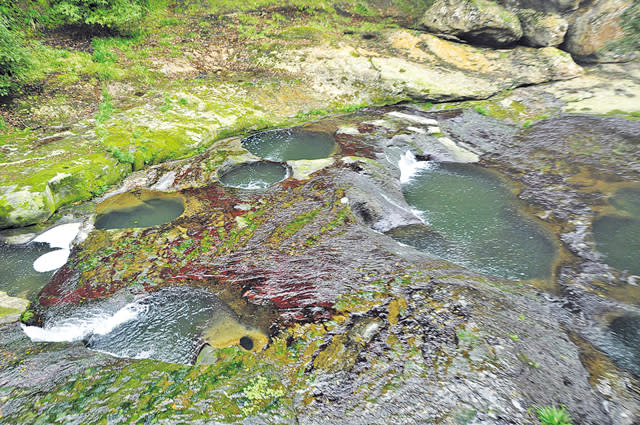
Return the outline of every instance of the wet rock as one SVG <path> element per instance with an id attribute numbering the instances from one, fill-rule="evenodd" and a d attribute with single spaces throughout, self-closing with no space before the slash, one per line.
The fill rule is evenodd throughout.
<path id="1" fill-rule="evenodd" d="M 186 200 L 185 214 L 174 222 L 152 228 L 93 233 L 75 249 L 70 261 L 41 293 L 39 311 L 53 311 L 51 304 L 63 303 L 70 309 L 87 298 L 109 297 L 116 291 L 135 293 L 172 285 L 203 286 L 238 304 L 248 317 L 259 307 L 273 312 L 263 318 L 261 330 L 268 328 L 270 339 L 264 351 L 255 348 L 263 344 L 253 333 L 234 331 L 233 347 L 203 351 L 202 360 L 212 366 L 178 370 L 190 375 L 164 391 L 149 391 L 158 403 L 202 382 L 238 395 L 228 398 L 206 392 L 208 406 L 216 399 L 218 410 L 240 408 L 258 412 L 275 397 L 283 400 L 279 406 L 300 423 L 387 423 L 401 416 L 402 422 L 479 423 L 528 423 L 530 406 L 565 404 L 578 423 L 603 425 L 633 414 L 634 396 L 621 385 L 612 385 L 621 374 L 613 367 L 607 372 L 612 380 L 593 384 L 576 343 L 564 333 L 568 322 L 575 329 L 592 312 L 578 289 L 568 303 L 528 286 L 484 276 L 427 255 L 374 231 L 409 223 L 395 231 L 424 232 L 439 238 L 409 215 L 401 191 L 398 157 L 408 150 L 421 150 L 430 126 L 437 126 L 454 143 L 474 149 L 484 165 L 500 165 L 504 172 L 523 184 L 520 197 L 550 213 L 547 221 L 570 222 L 562 231 L 581 230 L 566 244 L 591 254 L 588 238 L 589 209 L 585 198 L 575 192 L 576 181 L 568 179 L 580 164 L 590 164 L 634 179 L 637 131 L 635 122 L 612 118 L 573 116 L 543 120 L 524 129 L 472 111 L 425 112 L 412 107 L 402 106 L 319 120 L 312 125 L 333 133 L 340 128 L 334 162 L 300 180 L 289 179 L 258 194 L 212 184 L 210 179 L 226 161 L 217 158 L 222 144 L 192 159 L 165 164 L 152 169 L 153 178 L 136 180 L 149 185 L 171 172 L 174 186 Z M 104 388 L 90 400 L 114 400 L 121 374 L 139 376 L 146 387 L 179 366 L 150 367 L 150 362 L 137 362 L 123 371 L 113 368 L 91 371 L 68 382 Z M 568 288 L 568 277 L 600 269 L 579 269 L 571 263 L 557 273 Z M 122 411 L 138 416 L 139 400 L 133 399 Z M 282 388 L 291 388 L 292 404 L 280 393 Z M 211 378 L 221 371 L 235 381 Z M 249 353 L 244 335 L 252 340 L 255 353 Z M 42 396 L 32 396 L 22 415 Z M 74 391 L 68 402 L 78 403 Z M 260 372 L 267 380 L 253 378 Z M 552 167 L 544 174 L 540 167 Z"/>
<path id="2" fill-rule="evenodd" d="M 7 292 L 0 291 L 0 325 L 13 322 L 19 320 L 21 314 L 29 307 L 29 301 L 21 298 L 8 296 Z"/>
<path id="3" fill-rule="evenodd" d="M 630 51 L 623 43 L 614 44 L 628 37 L 622 23 L 622 17 L 627 9 L 631 10 L 633 3 L 629 0 L 602 0 L 582 7 L 568 18 L 569 22 L 569 28 L 562 48 L 568 51 L 578 60 L 584 62 L 613 62 L 626 61 L 638 56 L 633 46 Z M 633 42 L 629 45 L 634 46 Z"/>
<path id="4" fill-rule="evenodd" d="M 517 16 L 493 1 L 487 0 L 476 1 L 460 0 L 437 0 L 425 13 L 421 22 L 422 26 L 432 33 L 451 35 L 464 39 L 475 44 L 483 44 L 498 47 L 504 46 L 514 43 L 522 37 L 523 31 Z"/>
<path id="5" fill-rule="evenodd" d="M 523 37 L 522 41 L 526 44 L 533 47 L 540 47 L 557 46 L 563 43 L 568 27 L 568 22 L 557 14 L 540 12 L 530 9 L 525 9 L 517 11 L 517 15 L 522 25 L 523 31 Z"/>

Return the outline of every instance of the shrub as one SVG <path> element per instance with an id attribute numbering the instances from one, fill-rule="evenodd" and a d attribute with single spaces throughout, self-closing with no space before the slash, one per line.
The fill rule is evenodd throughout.
<path id="1" fill-rule="evenodd" d="M 22 45 L 22 41 L 20 36 L 15 32 L 11 30 L 7 20 L 3 15 L 0 15 L 0 96 L 7 96 L 11 90 L 15 89 L 24 73 L 28 67 L 28 58 L 26 49 Z"/>
<path id="2" fill-rule="evenodd" d="M 53 12 L 56 17 L 66 24 L 86 26 L 101 29 L 105 29 L 113 32 L 126 34 L 135 30 L 137 26 L 145 15 L 148 4 L 148 0 L 53 0 Z"/>

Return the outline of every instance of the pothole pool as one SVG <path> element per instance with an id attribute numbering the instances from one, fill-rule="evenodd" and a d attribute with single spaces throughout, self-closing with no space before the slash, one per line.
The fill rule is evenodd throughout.
<path id="1" fill-rule="evenodd" d="M 25 332 L 33 341 L 39 342 L 83 341 L 88 348 L 121 357 L 142 359 L 147 358 L 169 362 L 190 364 L 194 362 L 201 347 L 206 343 L 217 348 L 239 346 L 249 350 L 260 350 L 268 341 L 264 332 L 240 322 L 234 312 L 217 297 L 205 289 L 192 287 L 168 287 L 129 302 L 117 297 L 76 306 L 53 308 L 47 312 L 43 327 L 22 325 Z"/>
<path id="2" fill-rule="evenodd" d="M 302 128 L 297 127 L 295 128 L 272 130 L 254 134 L 242 140 L 242 144 L 247 150 L 258 157 L 272 161 L 309 160 L 327 158 L 333 153 L 336 143 L 333 136 L 324 132 L 306 130 Z"/>
<path id="3" fill-rule="evenodd" d="M 547 230 L 520 211 L 519 202 L 506 183 L 494 173 L 476 165 L 452 163 L 432 163 L 404 181 L 403 192 L 407 202 L 425 222 L 426 226 L 394 229 L 390 234 L 398 241 L 479 272 L 513 280 L 550 279 L 556 255 L 556 246 Z"/>
<path id="4" fill-rule="evenodd" d="M 32 243 L 24 245 L 17 245 L 7 244 L 0 242 L 0 291 L 5 291 L 11 296 L 17 296 L 29 298 L 37 294 L 46 284 L 51 278 L 55 272 L 54 270 L 44 272 L 40 272 L 34 269 L 33 265 L 36 260 L 42 256 L 52 251 L 48 243 Z"/>
<path id="5" fill-rule="evenodd" d="M 609 204 L 613 207 L 614 211 L 597 217 L 593 223 L 593 232 L 596 243 L 596 248 L 604 257 L 604 261 L 611 266 L 621 271 L 640 276 L 640 188 L 624 188 L 617 191 L 609 200 Z"/>
<path id="6" fill-rule="evenodd" d="M 149 191 L 136 191 L 111 196 L 96 207 L 97 216 L 94 226 L 99 229 L 113 229 L 149 227 L 170 222 L 181 215 L 184 211 L 184 201 L 180 195 Z"/>
<path id="7" fill-rule="evenodd" d="M 0 241 L 0 291 L 5 291 L 11 296 L 17 296 L 29 299 L 36 295 L 49 281 L 57 269 L 63 266 L 69 257 L 72 243 L 80 230 L 81 223 L 68 223 L 51 227 L 27 243 L 19 244 L 8 244 Z"/>
<path id="8" fill-rule="evenodd" d="M 288 168 L 282 163 L 267 161 L 256 161 L 247 163 L 239 164 L 221 173 L 219 177 L 220 182 L 224 185 L 237 188 L 253 190 L 267 188 L 287 178 L 289 174 Z"/>

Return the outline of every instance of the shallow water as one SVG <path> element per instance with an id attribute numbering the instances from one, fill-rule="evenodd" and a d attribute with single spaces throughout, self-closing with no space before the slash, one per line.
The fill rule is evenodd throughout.
<path id="1" fill-rule="evenodd" d="M 321 132 L 309 131 L 299 128 L 273 130 L 255 134 L 243 139 L 242 144 L 248 151 L 261 158 L 273 161 L 281 161 L 321 159 L 329 157 L 332 153 L 335 147 L 335 139 L 329 134 Z"/>
<path id="2" fill-rule="evenodd" d="M 604 335 L 599 344 L 602 350 L 619 366 L 633 373 L 640 377 L 640 316 L 631 314 L 624 314 L 613 319 L 609 324 Z"/>
<path id="3" fill-rule="evenodd" d="M 96 217 L 95 227 L 99 229 L 116 229 L 127 228 L 148 227 L 170 222 L 181 215 L 184 211 L 184 203 L 181 198 L 173 197 L 161 197 L 157 198 L 150 198 L 142 200 L 133 205 L 123 204 L 121 208 L 113 207 Z"/>
<path id="4" fill-rule="evenodd" d="M 32 243 L 25 245 L 13 245 L 0 242 L 0 291 L 5 291 L 11 296 L 19 296 L 25 298 L 30 298 L 34 296 L 49 282 L 55 271 L 41 272 L 36 271 L 33 266 L 34 261 L 43 255 L 55 250 L 45 243 Z"/>
<path id="5" fill-rule="evenodd" d="M 441 163 L 419 171 L 402 188 L 408 204 L 418 212 L 430 228 L 414 227 L 403 232 L 399 229 L 391 235 L 399 241 L 479 272 L 515 280 L 548 279 L 551 275 L 553 263 L 556 255 L 556 247 L 543 228 L 518 210 L 518 201 L 506 183 L 495 174 L 478 166 L 465 164 Z"/>
<path id="6" fill-rule="evenodd" d="M 239 164 L 223 174 L 219 178 L 221 183 L 227 186 L 245 189 L 261 189 L 266 188 L 283 180 L 288 177 L 288 170 L 286 166 L 282 164 L 274 162 L 264 162 L 255 162 Z"/>
<path id="7" fill-rule="evenodd" d="M 190 364 L 194 362 L 199 349 L 206 339 L 212 346 L 248 346 L 247 339 L 252 341 L 251 349 L 263 348 L 257 344 L 267 337 L 255 329 L 239 323 L 231 310 L 213 294 L 201 288 L 184 287 L 162 289 L 147 296 L 128 303 L 111 299 L 78 306 L 68 310 L 52 312 L 45 320 L 45 327 L 24 326 L 25 333 L 34 341 L 84 341 L 88 348 L 126 358 L 147 358 L 169 362 Z M 211 336 L 212 329 L 219 329 L 215 332 L 219 337 Z"/>
<path id="8" fill-rule="evenodd" d="M 593 231 L 597 250 L 604 255 L 604 261 L 611 266 L 621 271 L 625 271 L 632 274 L 640 275 L 640 188 L 624 188 L 615 193 L 608 202 L 617 210 L 615 214 L 606 214 L 595 219 L 593 223 Z"/>

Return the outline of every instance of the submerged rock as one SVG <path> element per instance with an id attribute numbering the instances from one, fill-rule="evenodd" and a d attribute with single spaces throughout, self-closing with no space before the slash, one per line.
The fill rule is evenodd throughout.
<path id="1" fill-rule="evenodd" d="M 438 34 L 452 35 L 476 44 L 481 44 L 502 47 L 516 42 L 522 37 L 523 31 L 517 16 L 491 0 L 437 0 L 424 14 L 421 25 L 429 31 Z"/>

